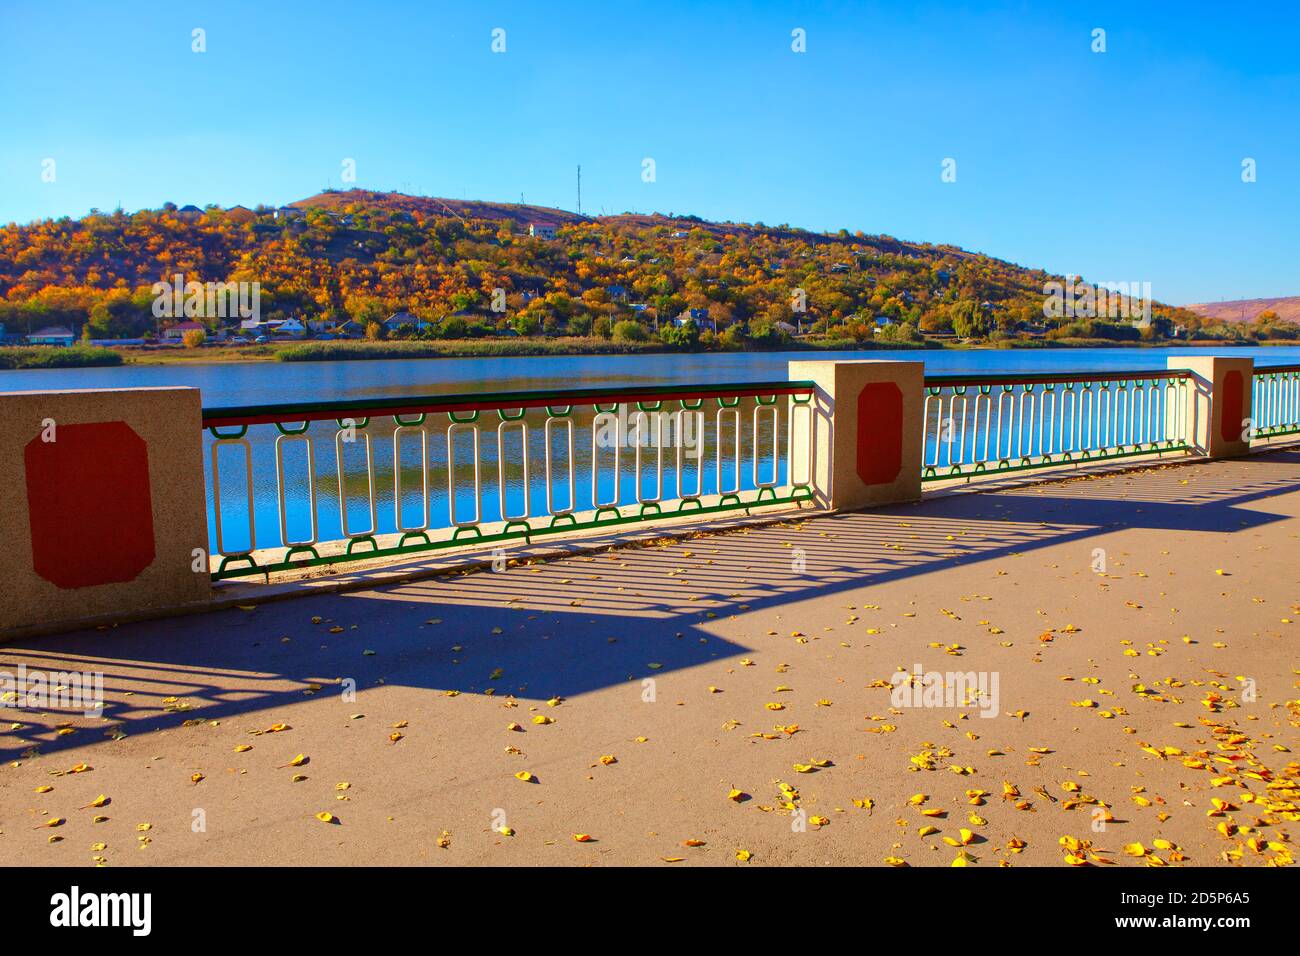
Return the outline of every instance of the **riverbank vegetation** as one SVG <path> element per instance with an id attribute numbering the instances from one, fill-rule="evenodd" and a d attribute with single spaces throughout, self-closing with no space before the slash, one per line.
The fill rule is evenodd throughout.
<path id="1" fill-rule="evenodd" d="M 114 366 L 123 364 L 123 357 L 119 352 L 106 348 L 79 346 L 65 347 L 0 347 L 0 369 L 47 369 L 101 366 Z"/>

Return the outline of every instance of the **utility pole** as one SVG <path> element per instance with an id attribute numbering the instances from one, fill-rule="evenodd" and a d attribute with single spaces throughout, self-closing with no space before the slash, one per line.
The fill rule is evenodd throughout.
<path id="1" fill-rule="evenodd" d="M 577 213 L 581 215 L 582 206 L 581 205 L 581 167 L 578 163 L 577 170 Z"/>

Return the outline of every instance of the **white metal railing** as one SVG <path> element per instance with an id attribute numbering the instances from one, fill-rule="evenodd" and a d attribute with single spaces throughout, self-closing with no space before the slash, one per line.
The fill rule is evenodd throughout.
<path id="1" fill-rule="evenodd" d="M 923 479 L 933 480 L 1046 467 L 1067 463 L 1187 450 L 1189 380 L 1186 371 L 1162 371 L 1085 375 L 927 376 L 923 412 Z"/>
<path id="2" fill-rule="evenodd" d="M 1300 365 L 1293 366 L 1255 367 L 1252 382 L 1252 437 L 1264 439 L 1284 435 L 1300 434 Z"/>
<path id="3" fill-rule="evenodd" d="M 334 561 L 415 552 L 472 540 L 487 542 L 638 521 L 681 513 L 701 514 L 793 504 L 811 499 L 812 383 L 784 382 L 611 390 L 591 390 L 204 410 L 210 450 L 208 457 L 210 533 L 216 578 L 235 577 Z M 332 448 L 333 461 L 318 461 L 320 448 Z"/>

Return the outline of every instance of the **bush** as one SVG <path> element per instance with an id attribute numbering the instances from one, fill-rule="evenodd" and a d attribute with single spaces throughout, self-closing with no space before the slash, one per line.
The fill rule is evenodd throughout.
<path id="1" fill-rule="evenodd" d="M 672 347 L 685 350 L 693 349 L 698 345 L 700 338 L 700 329 L 694 322 L 687 322 L 681 325 L 671 324 L 660 328 L 660 339 L 666 344 Z"/>
<path id="2" fill-rule="evenodd" d="M 924 341 L 924 337 L 916 327 L 910 323 L 903 323 L 887 326 L 882 329 L 879 338 L 884 341 L 903 343 L 918 343 Z"/>
<path id="3" fill-rule="evenodd" d="M 512 324 L 513 329 L 521 336 L 530 336 L 536 334 L 539 330 L 541 325 L 541 321 L 537 314 L 533 312 L 522 312 L 515 317 Z"/>
<path id="4" fill-rule="evenodd" d="M 607 339 L 611 337 L 612 333 L 612 326 L 611 321 L 608 317 L 601 316 L 593 322 L 592 330 L 593 334 L 599 337 Z"/>
<path id="5" fill-rule="evenodd" d="M 748 337 L 754 343 L 763 346 L 777 346 L 789 343 L 790 336 L 769 319 L 765 317 L 757 317 L 750 320 L 748 324 Z"/>
<path id="6" fill-rule="evenodd" d="M 615 324 L 612 331 L 613 339 L 618 342 L 645 342 L 649 337 L 645 327 L 633 320 L 623 320 Z"/>
<path id="7" fill-rule="evenodd" d="M 728 350 L 743 350 L 747 344 L 748 338 L 745 327 L 742 323 L 738 322 L 729 326 L 720 334 L 719 339 L 721 347 Z"/>
<path id="8" fill-rule="evenodd" d="M 198 348 L 205 344 L 207 340 L 207 335 L 205 331 L 200 329 L 191 329 L 183 333 L 182 339 L 182 343 L 185 348 L 190 349 Z"/>

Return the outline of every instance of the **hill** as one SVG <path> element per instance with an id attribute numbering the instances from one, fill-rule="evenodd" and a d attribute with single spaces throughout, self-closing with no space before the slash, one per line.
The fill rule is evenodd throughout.
<path id="1" fill-rule="evenodd" d="M 1215 321 L 1228 322 L 1255 322 L 1263 312 L 1272 311 L 1282 322 L 1300 322 L 1300 296 L 1235 300 L 1187 305 L 1183 307 Z"/>
<path id="2" fill-rule="evenodd" d="M 676 327 L 673 321 L 690 309 L 709 340 L 732 347 L 777 341 L 794 329 L 845 339 L 893 338 L 915 342 L 924 331 L 978 338 L 1043 332 L 1044 282 L 1062 278 L 949 245 L 933 245 L 856 232 L 815 233 L 781 224 L 708 222 L 697 217 L 631 213 L 594 217 L 546 207 L 351 190 L 329 191 L 280 208 L 175 207 L 68 218 L 0 227 L 0 319 L 13 333 L 60 323 L 99 339 L 157 334 L 152 285 L 180 273 L 186 281 L 259 283 L 262 319 L 300 318 L 327 329 L 351 319 L 363 328 L 403 310 L 431 324 L 421 335 L 452 338 L 509 331 L 519 334 L 611 334 L 617 327 L 628 340 Z M 1200 321 L 1195 314 L 1157 304 L 1152 328 L 1141 331 L 1126 322 L 1060 320 L 1045 331 L 1048 336 L 1157 337 L 1177 323 L 1194 330 Z M 233 323 L 199 315 L 213 329 Z M 678 332 L 693 346 L 695 326 Z"/>

